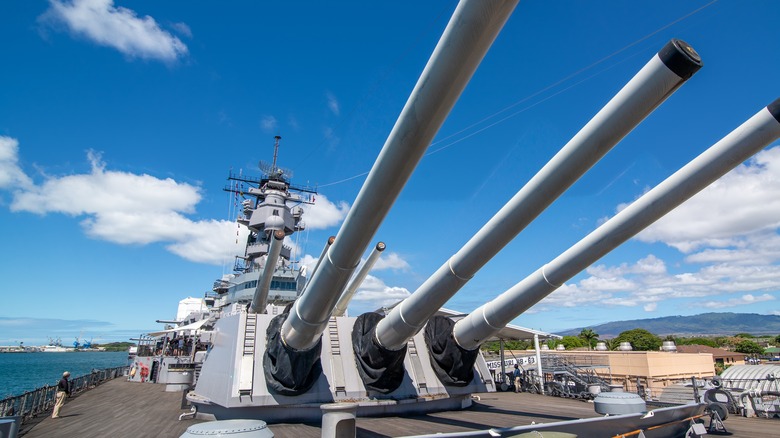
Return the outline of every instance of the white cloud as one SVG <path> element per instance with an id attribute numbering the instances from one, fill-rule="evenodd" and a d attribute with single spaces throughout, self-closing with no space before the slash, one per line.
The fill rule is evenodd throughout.
<path id="1" fill-rule="evenodd" d="M 80 218 L 85 233 L 91 237 L 119 244 L 148 244 L 161 241 L 169 251 L 191 261 L 214 264 L 220 264 L 243 252 L 249 229 L 234 222 L 221 220 L 194 220 L 186 216 L 193 213 L 202 196 L 200 187 L 178 182 L 170 178 L 162 179 L 146 174 L 140 175 L 107 169 L 99 154 L 89 150 L 87 155 L 92 167 L 89 173 L 58 176 L 43 176 L 44 181 L 38 185 L 18 166 L 18 140 L 0 136 L 0 187 L 13 193 L 10 208 L 14 212 L 28 212 L 41 215 L 58 213 Z M 321 229 L 339 225 L 350 208 L 346 202 L 332 203 L 325 195 L 317 194 L 314 205 L 305 205 L 304 221 L 309 229 Z M 392 252 L 384 262 L 384 268 L 405 269 L 409 265 Z M 286 244 L 299 252 L 293 241 L 286 239 Z"/>
<path id="2" fill-rule="evenodd" d="M 171 179 L 162 180 L 149 175 L 139 175 L 114 171 L 105 171 L 100 155 L 89 151 L 88 156 L 92 166 L 91 174 L 73 175 L 56 178 L 50 178 L 42 185 L 17 194 L 11 206 L 12 211 L 25 211 L 42 214 L 49 212 L 58 212 L 72 215 L 91 214 L 99 214 L 112 212 L 131 215 L 140 211 L 160 213 L 177 212 L 193 213 L 195 204 L 201 200 L 200 188 L 184 183 L 178 183 Z"/>
<path id="3" fill-rule="evenodd" d="M 0 136 L 0 189 L 9 189 L 16 190 L 29 189 L 33 184 L 29 177 L 23 172 L 18 163 L 18 142 L 16 139 L 4 136 Z"/>
<path id="4" fill-rule="evenodd" d="M 776 230 L 780 225 L 780 172 L 780 147 L 773 147 L 759 153 L 746 163 L 739 166 L 645 230 L 636 237 L 640 240 L 647 242 L 663 242 L 685 253 L 689 253 L 705 246 L 709 247 L 720 248 L 744 245 L 744 241 L 756 235 L 766 234 L 768 230 Z"/>
<path id="5" fill-rule="evenodd" d="M 351 315 L 355 315 L 387 306 L 391 306 L 404 299 L 411 294 L 406 288 L 388 286 L 380 279 L 369 274 L 354 296 L 350 304 Z"/>
<path id="6" fill-rule="evenodd" d="M 113 0 L 50 0 L 50 7 L 40 18 L 44 22 L 65 24 L 73 34 L 84 37 L 100 45 L 113 48 L 128 56 L 146 59 L 155 59 L 170 62 L 187 55 L 189 49 L 183 42 L 160 27 L 153 17 L 148 16 L 140 17 L 131 9 L 114 6 Z M 175 27 L 180 30 L 189 28 L 179 22 Z"/>
<path id="7" fill-rule="evenodd" d="M 268 115 L 262 118 L 260 122 L 261 128 L 264 131 L 268 133 L 276 133 L 278 130 L 278 121 L 274 116 Z"/>
<path id="8" fill-rule="evenodd" d="M 341 115 L 340 114 L 340 105 L 336 97 L 331 92 L 327 92 L 326 94 L 327 102 L 328 107 L 333 114 L 337 116 Z"/>
<path id="9" fill-rule="evenodd" d="M 682 252 L 688 265 L 674 266 L 683 272 L 669 273 L 665 261 L 650 255 L 633 264 L 624 263 L 618 266 L 596 265 L 586 269 L 587 276 L 574 283 L 567 284 L 541 302 L 537 311 L 548 310 L 554 306 L 587 306 L 597 302 L 601 305 L 623 307 L 641 307 L 648 312 L 656 311 L 660 302 L 673 306 L 675 301 L 684 299 L 687 306 L 695 305 L 709 309 L 730 308 L 773 300 L 780 289 L 780 235 L 778 231 L 780 223 L 780 147 L 774 147 L 761 152 L 695 196 L 637 236 L 638 240 L 649 242 L 662 242 Z M 690 298 L 700 299 L 693 305 Z M 621 210 L 626 205 L 620 205 L 616 210 Z"/>
<path id="10" fill-rule="evenodd" d="M 390 269 L 396 270 L 407 271 L 411 269 L 410 265 L 402 258 L 399 254 L 391 252 L 392 253 L 383 253 L 377 261 L 373 268 L 376 271 Z"/>
<path id="11" fill-rule="evenodd" d="M 18 184 L 10 186 L 0 185 L 0 188 L 13 188 L 10 209 L 15 212 L 28 212 L 43 215 L 51 213 L 59 213 L 82 218 L 81 224 L 86 234 L 92 237 L 120 244 L 147 244 L 155 242 L 167 243 L 167 250 L 186 259 L 197 262 L 219 264 L 242 252 L 248 231 L 234 222 L 209 220 L 196 221 L 184 216 L 195 211 L 195 206 L 201 199 L 201 188 L 184 183 L 179 183 L 171 179 L 161 179 L 148 175 L 139 175 L 106 169 L 98 154 L 89 151 L 88 156 L 92 167 L 90 173 L 61 176 L 45 176 L 43 184 L 37 185 L 18 167 L 18 141 L 7 137 L 0 137 L 0 175 L 13 175 Z"/>
<path id="12" fill-rule="evenodd" d="M 759 296 L 755 296 L 751 294 L 746 294 L 739 298 L 733 298 L 726 301 L 707 301 L 700 304 L 703 307 L 712 309 L 729 308 L 741 305 L 750 304 L 774 300 L 776 298 L 769 294 L 764 294 Z"/>
<path id="13" fill-rule="evenodd" d="M 346 216 L 349 210 L 349 206 L 346 202 L 342 201 L 336 204 L 328 200 L 326 196 L 318 193 L 315 197 L 315 201 L 314 205 L 303 205 L 305 212 L 303 219 L 308 229 L 325 229 L 339 224 Z"/>
<path id="14" fill-rule="evenodd" d="M 756 265 L 747 265 L 722 263 L 704 266 L 697 270 L 675 274 L 656 268 L 646 269 L 647 266 L 658 266 L 659 259 L 651 255 L 633 264 L 624 264 L 614 267 L 599 265 L 586 269 L 587 276 L 577 282 L 566 284 L 540 302 L 537 311 L 548 310 L 556 306 L 571 307 L 587 306 L 595 304 L 617 307 L 632 307 L 643 306 L 645 311 L 655 311 L 659 303 L 692 298 L 708 298 L 700 305 L 710 308 L 724 308 L 752 304 L 769 299 L 770 294 L 755 295 L 756 293 L 780 290 L 780 267 L 772 264 Z M 739 299 L 732 298 L 735 294 L 745 294 Z"/>

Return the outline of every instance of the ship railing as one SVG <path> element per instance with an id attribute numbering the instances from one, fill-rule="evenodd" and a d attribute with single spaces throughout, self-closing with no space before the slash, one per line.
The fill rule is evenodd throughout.
<path id="1" fill-rule="evenodd" d="M 57 385 L 46 385 L 36 389 L 0 400 L 0 417 L 19 417 L 22 424 L 34 418 L 43 413 L 50 412 L 54 405 L 56 397 Z M 71 397 L 75 396 L 95 387 L 104 382 L 125 375 L 130 367 L 123 366 L 91 371 L 91 373 L 76 377 L 70 381 L 71 389 Z"/>

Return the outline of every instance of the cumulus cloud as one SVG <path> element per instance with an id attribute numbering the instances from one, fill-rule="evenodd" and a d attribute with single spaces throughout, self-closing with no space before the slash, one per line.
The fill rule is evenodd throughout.
<path id="1" fill-rule="evenodd" d="M 64 24 L 72 34 L 88 39 L 100 45 L 113 48 L 130 57 L 145 59 L 153 59 L 170 62 L 186 56 L 188 52 L 187 46 L 178 38 L 161 28 L 154 18 L 149 16 L 139 17 L 135 11 L 124 7 L 116 7 L 112 0 L 50 0 L 50 7 L 40 18 L 41 22 L 48 24 Z M 186 35 L 192 35 L 188 27 L 182 23 L 176 23 L 175 28 Z"/>
<path id="2" fill-rule="evenodd" d="M 375 271 L 391 269 L 394 270 L 406 271 L 410 270 L 410 265 L 397 253 L 392 252 L 384 255 L 384 252 L 377 261 L 373 268 Z"/>
<path id="3" fill-rule="evenodd" d="M 143 245 L 158 242 L 165 244 L 169 251 L 188 260 L 201 263 L 220 264 L 243 252 L 249 229 L 234 222 L 222 220 L 193 220 L 189 216 L 196 212 L 196 206 L 202 199 L 202 188 L 168 178 L 162 179 L 146 174 L 141 175 L 107 169 L 98 152 L 90 151 L 86 154 L 91 166 L 89 173 L 58 176 L 45 176 L 41 184 L 34 184 L 32 180 L 19 166 L 18 140 L 0 136 L 0 188 L 11 192 L 10 210 L 14 212 L 27 212 L 42 215 L 57 213 L 79 218 L 85 233 L 91 237 L 119 244 L 132 244 Z M 322 229 L 338 225 L 344 218 L 349 209 L 347 202 L 332 203 L 326 196 L 318 194 L 313 205 L 304 205 L 306 226 L 310 229 Z M 385 264 L 387 268 L 403 269 L 409 265 L 391 252 Z M 298 252 L 299 250 L 290 239 L 284 242 Z"/>
<path id="4" fill-rule="evenodd" d="M 409 296 L 410 292 L 406 288 L 389 286 L 380 279 L 372 275 L 368 275 L 354 296 L 350 305 L 351 314 L 358 314 L 384 307 L 388 307 L 393 305 Z"/>
<path id="5" fill-rule="evenodd" d="M 706 265 L 690 272 L 674 273 L 659 269 L 662 262 L 651 254 L 635 263 L 611 267 L 603 265 L 592 266 L 586 270 L 586 276 L 578 281 L 566 284 L 540 302 L 537 311 L 542 311 L 557 307 L 577 307 L 597 304 L 613 307 L 641 307 L 648 312 L 657 311 L 658 303 L 686 299 L 698 300 L 701 306 L 709 308 L 730 308 L 774 299 L 773 295 L 765 292 L 780 290 L 780 265 L 736 265 L 727 263 Z M 733 298 L 735 294 L 743 294 L 741 298 Z M 648 270 L 646 266 L 656 266 Z"/>
<path id="6" fill-rule="evenodd" d="M 780 176 L 780 147 L 774 147 L 761 152 L 745 163 L 739 166 L 640 233 L 636 239 L 647 242 L 663 242 L 685 253 L 689 253 L 704 247 L 715 248 L 744 247 L 758 236 L 763 235 L 780 227 Z"/>
<path id="7" fill-rule="evenodd" d="M 7 137 L 0 137 L 0 176 L 11 175 L 16 184 L 0 186 L 12 191 L 11 211 L 32 213 L 42 215 L 57 213 L 80 218 L 85 233 L 91 237 L 120 244 L 147 244 L 155 242 L 166 243 L 169 251 L 191 261 L 214 264 L 220 264 L 242 251 L 248 231 L 234 222 L 190 219 L 187 215 L 195 212 L 195 206 L 201 199 L 201 189 L 195 186 L 149 175 L 139 175 L 106 169 L 99 154 L 90 151 L 87 155 L 91 165 L 90 173 L 60 176 L 46 176 L 41 185 L 35 185 L 18 165 L 18 141 Z"/>
<path id="8" fill-rule="evenodd" d="M 315 203 L 312 205 L 303 205 L 305 213 L 303 217 L 307 228 L 312 229 L 325 229 L 337 225 L 345 218 L 349 208 L 349 204 L 343 201 L 336 203 L 331 202 L 325 195 L 319 194 L 315 196 Z"/>
<path id="9" fill-rule="evenodd" d="M 738 167 L 639 234 L 636 239 L 646 242 L 663 242 L 685 255 L 685 272 L 670 273 L 664 261 L 651 254 L 633 264 L 622 264 L 618 266 L 595 265 L 586 270 L 586 276 L 575 283 L 567 284 L 541 302 L 540 310 L 555 306 L 576 306 L 597 302 L 608 306 L 623 307 L 641 306 L 647 312 L 656 311 L 658 303 L 672 300 L 689 299 L 685 302 L 711 309 L 730 308 L 773 300 L 780 289 L 780 233 L 780 196 L 780 147 L 774 147 L 763 151 Z M 615 210 L 619 211 L 626 206 L 621 205 Z"/>
<path id="10" fill-rule="evenodd" d="M 740 305 L 757 303 L 760 302 L 775 300 L 775 297 L 769 294 L 763 294 L 759 296 L 755 296 L 750 293 L 738 298 L 733 298 L 726 301 L 708 301 L 701 303 L 701 306 L 712 309 L 729 308 Z"/>
<path id="11" fill-rule="evenodd" d="M 19 166 L 18 159 L 18 142 L 16 139 L 4 136 L 0 136 L 0 189 L 6 189 L 19 190 L 28 189 L 33 186 L 31 179 L 25 174 Z"/>

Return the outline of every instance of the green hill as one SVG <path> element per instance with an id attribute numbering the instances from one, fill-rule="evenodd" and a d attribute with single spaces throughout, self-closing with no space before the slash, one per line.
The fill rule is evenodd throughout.
<path id="1" fill-rule="evenodd" d="M 674 316 L 646 319 L 611 322 L 594 326 L 582 327 L 568 330 L 558 333 L 562 335 L 578 335 L 583 328 L 593 329 L 602 339 L 614 337 L 624 331 L 637 328 L 641 328 L 659 336 L 675 335 L 680 336 L 729 336 L 739 333 L 747 333 L 755 335 L 770 335 L 774 336 L 780 333 L 780 316 L 738 313 L 706 313 L 698 315 L 682 316 Z"/>

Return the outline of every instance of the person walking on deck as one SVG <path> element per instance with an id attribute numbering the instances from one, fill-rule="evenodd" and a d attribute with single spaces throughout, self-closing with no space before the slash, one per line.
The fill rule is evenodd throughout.
<path id="1" fill-rule="evenodd" d="M 513 373 L 515 390 L 516 393 L 520 392 L 521 386 L 521 372 L 520 372 L 518 364 L 515 364 Z"/>
<path id="2" fill-rule="evenodd" d="M 56 397 L 52 418 L 60 418 L 59 414 L 60 410 L 64 404 L 65 398 L 70 395 L 70 384 L 68 380 L 70 373 L 67 371 L 65 371 L 62 376 L 57 386 Z"/>

